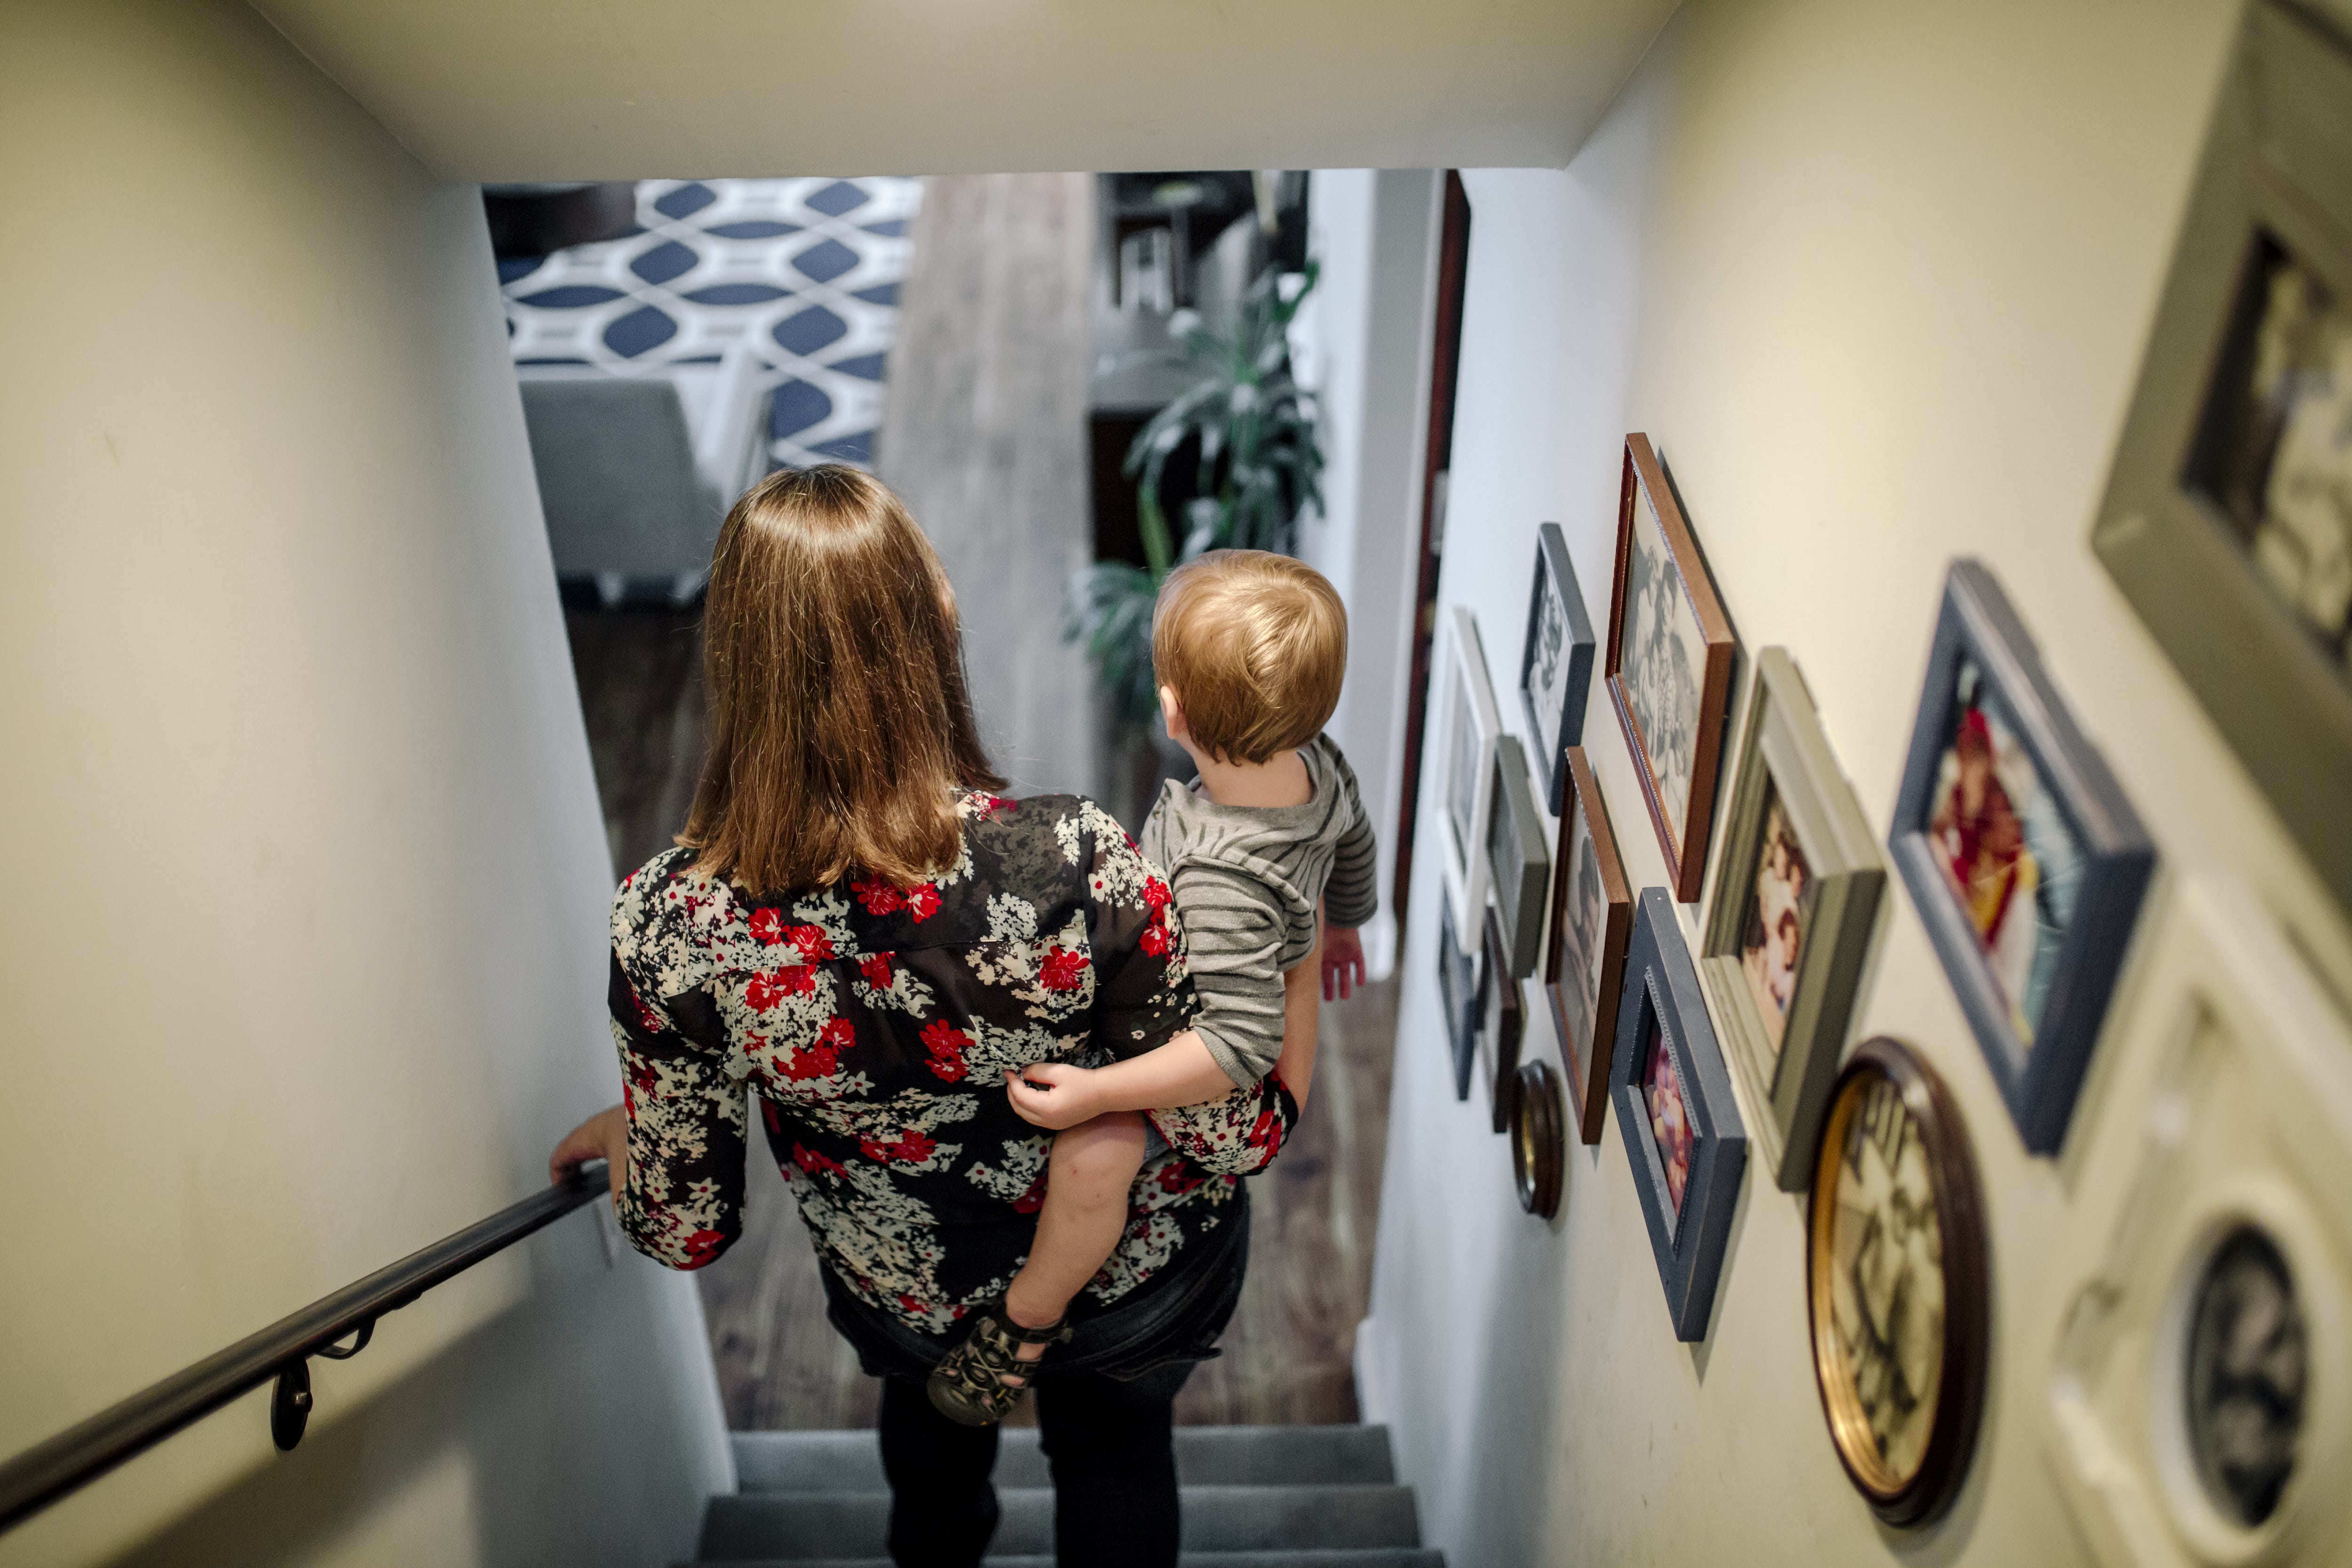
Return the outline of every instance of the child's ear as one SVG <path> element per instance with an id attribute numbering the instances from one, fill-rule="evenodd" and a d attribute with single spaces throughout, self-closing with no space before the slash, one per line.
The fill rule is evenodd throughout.
<path id="1" fill-rule="evenodd" d="M 1159 700 L 1167 732 L 1171 740 L 1183 741 L 1188 733 L 1181 707 L 1171 687 L 1162 685 L 1158 688 Z"/>

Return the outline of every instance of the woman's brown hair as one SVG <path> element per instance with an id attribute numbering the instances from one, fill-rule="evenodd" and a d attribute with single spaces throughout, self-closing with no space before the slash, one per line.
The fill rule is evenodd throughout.
<path id="1" fill-rule="evenodd" d="M 823 887 L 855 870 L 903 885 L 921 881 L 955 863 L 961 846 L 956 792 L 1005 787 L 979 744 L 967 692 L 953 593 L 935 552 L 895 493 L 862 471 L 831 465 L 773 473 L 744 494 L 725 519 L 714 555 L 706 611 L 704 666 L 711 738 L 698 792 L 680 843 L 699 851 L 695 865 L 759 896 Z"/>

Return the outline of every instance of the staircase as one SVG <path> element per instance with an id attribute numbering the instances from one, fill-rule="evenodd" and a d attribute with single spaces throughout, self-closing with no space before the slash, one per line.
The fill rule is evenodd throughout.
<path id="1" fill-rule="evenodd" d="M 1422 1548 L 1412 1492 L 1395 1482 L 1385 1426 L 1192 1426 L 1176 1428 L 1175 1451 L 1182 1497 L 1184 1568 L 1444 1568 L 1440 1552 Z M 698 1553 L 704 1566 L 770 1564 L 777 1568 L 890 1568 L 883 1548 L 889 1500 L 873 1431 L 784 1431 L 733 1435 L 740 1491 L 710 1500 Z M 985 1568 L 1052 1568 L 1053 1492 L 1035 1428 L 1006 1428 L 995 1473 L 1003 1516 Z"/>

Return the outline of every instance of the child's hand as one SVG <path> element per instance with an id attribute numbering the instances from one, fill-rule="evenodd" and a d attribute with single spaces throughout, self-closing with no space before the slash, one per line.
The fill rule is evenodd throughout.
<path id="1" fill-rule="evenodd" d="M 1033 1124 L 1057 1131 L 1088 1121 L 1100 1112 L 1091 1083 L 1092 1071 L 1064 1063 L 1045 1063 L 1021 1069 L 1005 1069 L 1008 1098 L 1018 1115 Z"/>
<path id="2" fill-rule="evenodd" d="M 1321 966 L 1324 1000 L 1350 999 L 1353 989 L 1365 984 L 1365 967 L 1363 952 L 1357 927 L 1328 926 L 1323 941 Z"/>

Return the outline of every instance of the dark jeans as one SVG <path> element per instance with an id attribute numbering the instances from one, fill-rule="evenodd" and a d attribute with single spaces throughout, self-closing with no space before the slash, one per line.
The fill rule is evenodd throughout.
<path id="1" fill-rule="evenodd" d="M 1172 1445 L 1172 1401 L 1193 1365 L 1182 1361 L 1127 1382 L 1083 1369 L 1040 1374 L 1033 1394 L 1055 1492 L 1055 1552 L 1057 1568 L 1175 1568 L 1181 1524 Z M 991 1479 L 1001 1428 L 958 1426 L 931 1406 L 923 1384 L 909 1377 L 885 1377 L 879 1435 L 884 1466 L 893 1494 L 887 1548 L 898 1568 L 977 1568 L 999 1521 L 999 1506 Z"/>

